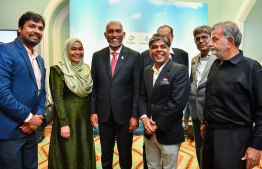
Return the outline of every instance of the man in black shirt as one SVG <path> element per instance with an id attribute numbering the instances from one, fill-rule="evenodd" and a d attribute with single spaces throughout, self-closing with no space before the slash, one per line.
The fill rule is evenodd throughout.
<path id="1" fill-rule="evenodd" d="M 259 163 L 262 147 L 262 69 L 258 62 L 244 56 L 242 51 L 238 49 L 241 42 L 242 35 L 238 27 L 232 22 L 221 22 L 213 26 L 212 31 L 212 41 L 210 42 L 211 52 L 219 58 L 213 63 L 210 71 L 206 85 L 205 107 L 204 112 L 205 124 L 201 126 L 202 137 L 204 134 L 202 161 L 202 169 L 250 169 Z M 255 125 L 253 128 L 253 122 Z"/>

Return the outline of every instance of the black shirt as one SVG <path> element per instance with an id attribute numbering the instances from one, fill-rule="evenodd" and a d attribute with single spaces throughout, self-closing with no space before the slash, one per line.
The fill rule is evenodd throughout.
<path id="1" fill-rule="evenodd" d="M 249 58 L 243 56 L 243 52 L 241 50 L 240 53 L 228 60 L 221 62 L 219 59 L 215 60 L 211 68 L 206 85 L 206 93 L 204 115 L 205 119 L 208 123 L 221 124 L 225 125 L 227 124 L 246 125 L 251 124 L 255 121 L 256 126 L 254 129 L 252 143 L 251 147 L 261 150 L 262 148 L 262 69 L 259 63 Z"/>

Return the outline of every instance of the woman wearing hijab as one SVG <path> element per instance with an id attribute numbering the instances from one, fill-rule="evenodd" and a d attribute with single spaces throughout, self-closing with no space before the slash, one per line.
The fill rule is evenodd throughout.
<path id="1" fill-rule="evenodd" d="M 83 58 L 84 52 L 82 42 L 76 38 L 70 38 L 65 42 L 62 60 L 59 65 L 52 66 L 50 70 L 50 87 L 53 101 L 55 105 L 54 112 L 54 117 L 51 136 L 48 163 L 48 169 L 90 169 L 96 168 L 96 162 L 92 127 L 90 122 L 89 103 L 88 95 L 92 90 L 93 81 L 92 80 L 89 66 L 83 62 Z"/>

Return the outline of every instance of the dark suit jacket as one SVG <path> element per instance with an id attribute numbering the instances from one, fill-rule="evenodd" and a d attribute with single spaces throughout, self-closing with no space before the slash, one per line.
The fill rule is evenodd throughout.
<path id="1" fill-rule="evenodd" d="M 175 54 L 171 54 L 172 60 L 173 62 L 184 65 L 188 67 L 188 53 L 181 49 L 176 48 L 172 48 L 172 49 L 174 53 Z M 154 64 L 155 62 L 150 55 L 150 52 L 151 51 L 147 50 L 141 53 L 141 61 L 142 71 L 148 66 Z"/>
<path id="2" fill-rule="evenodd" d="M 131 117 L 138 117 L 138 104 L 140 89 L 141 78 L 140 63 L 140 54 L 132 49 L 123 46 L 119 55 L 113 78 L 111 74 L 110 57 L 109 47 L 107 47 L 99 51 L 95 52 L 93 56 L 92 63 L 91 71 L 93 82 L 93 88 L 92 92 L 90 96 L 90 114 L 98 114 L 99 121 L 104 122 L 108 120 L 111 110 L 112 110 L 115 119 L 118 124 L 123 124 L 128 122 Z"/>
<path id="3" fill-rule="evenodd" d="M 158 77 L 153 88 L 153 76 L 154 72 L 152 68 L 153 65 L 148 66 L 144 71 L 142 83 L 142 87 L 139 102 L 139 106 L 140 116 L 145 114 L 154 121 L 155 121 L 159 129 L 156 130 L 156 136 L 159 143 L 168 145 L 172 144 L 176 144 L 180 143 L 184 141 L 184 135 L 183 131 L 182 124 L 183 111 L 185 106 L 188 101 L 190 92 L 190 81 L 188 75 L 187 67 L 183 65 L 175 63 L 169 60 L 163 68 Z M 169 84 L 160 86 L 160 81 L 167 77 Z M 145 134 L 146 138 L 150 138 L 150 135 Z"/>
<path id="4" fill-rule="evenodd" d="M 6 44 L 0 45 L 0 139 L 12 139 L 20 137 L 23 133 L 19 127 L 22 125 L 24 120 L 28 117 L 30 112 L 34 114 L 37 113 L 43 116 L 46 98 L 45 85 L 45 76 L 46 70 L 44 67 L 44 61 L 42 57 L 38 55 L 37 60 L 42 74 L 41 89 L 38 96 L 38 89 L 37 84 L 32 66 L 27 52 L 21 41 L 17 38 L 13 42 Z"/>

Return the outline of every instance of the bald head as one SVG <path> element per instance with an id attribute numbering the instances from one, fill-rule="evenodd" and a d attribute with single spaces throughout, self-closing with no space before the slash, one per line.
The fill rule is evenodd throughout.
<path id="1" fill-rule="evenodd" d="M 123 28 L 122 24 L 118 21 L 110 21 L 106 26 L 106 33 L 108 31 L 109 25 L 114 24 L 119 24 L 123 32 L 124 32 L 123 29 Z"/>
<path id="2" fill-rule="evenodd" d="M 112 21 L 108 23 L 106 27 L 106 33 L 105 31 L 104 35 L 108 42 L 111 49 L 115 51 L 121 47 L 122 43 L 123 40 L 125 36 L 125 32 L 123 31 L 123 27 L 121 23 L 117 21 Z"/>

